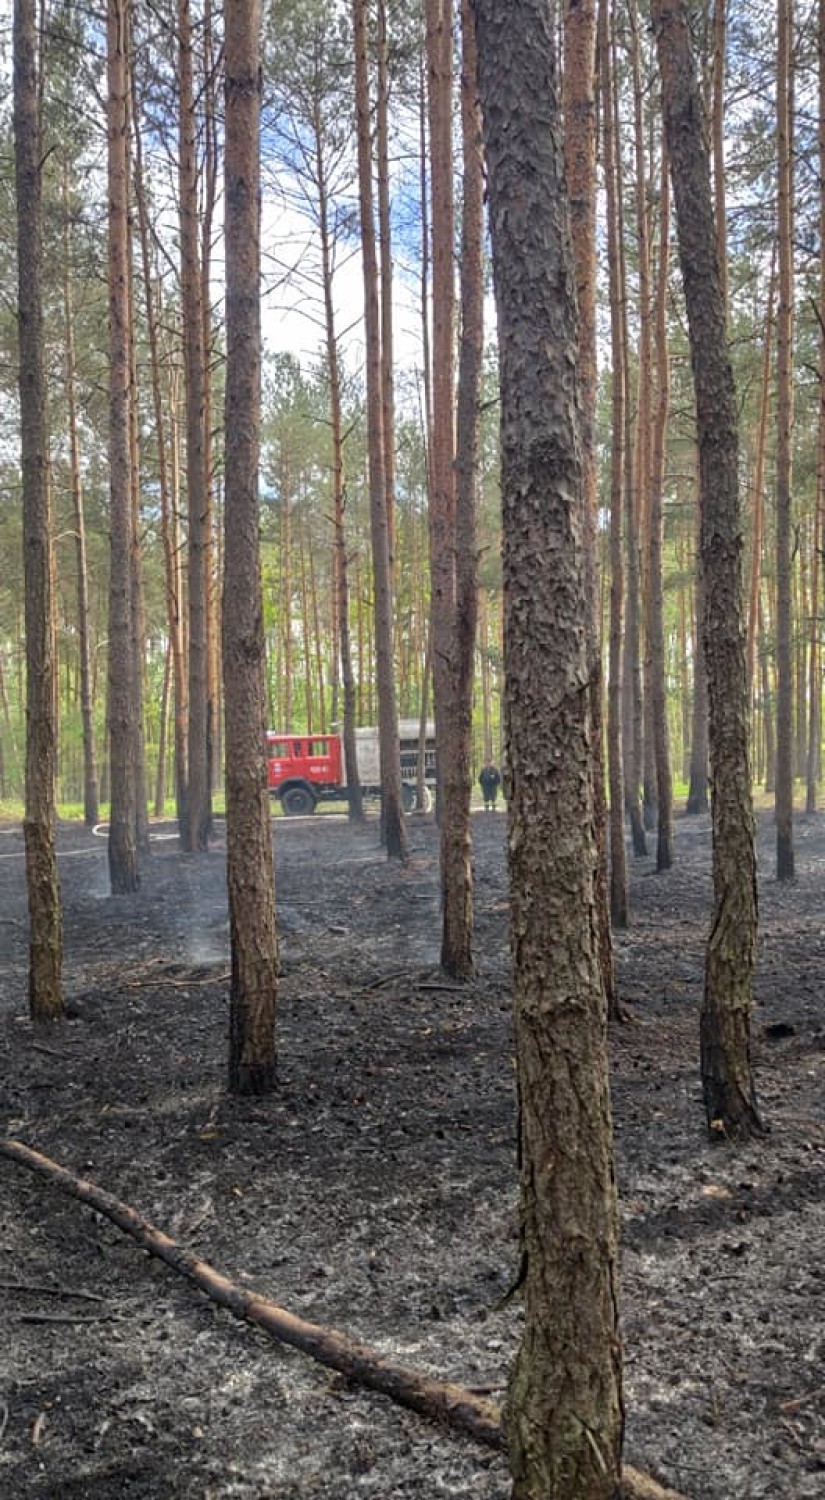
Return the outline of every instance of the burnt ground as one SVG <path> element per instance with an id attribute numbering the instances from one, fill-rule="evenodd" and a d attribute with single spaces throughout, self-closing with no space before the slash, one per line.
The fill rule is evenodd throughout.
<path id="1" fill-rule="evenodd" d="M 74 1016 L 64 1027 L 35 1036 L 27 1018 L 24 877 L 19 829 L 0 832 L 0 1128 L 95 1180 L 226 1274 L 307 1318 L 342 1328 L 410 1366 L 499 1394 L 519 1333 L 519 1304 L 497 1307 L 517 1268 L 513 1089 L 503 815 L 474 816 L 478 980 L 461 989 L 438 974 L 437 835 L 430 819 L 412 820 L 410 865 L 388 866 L 376 846 L 375 825 L 356 835 L 340 817 L 277 821 L 275 841 L 283 971 L 278 1016 L 280 1088 L 268 1099 L 237 1101 L 224 1093 L 228 943 L 222 839 L 202 860 L 182 857 L 173 838 L 159 839 L 137 897 L 108 897 L 105 844 L 75 826 L 61 827 L 66 991 Z M 825 1495 L 825 1010 L 825 817 L 798 821 L 796 883 L 780 888 L 772 877 L 772 825 L 760 826 L 761 931 L 753 1053 L 769 1138 L 738 1150 L 706 1141 L 697 1073 L 697 1023 L 710 892 L 708 819 L 679 820 L 676 869 L 657 877 L 649 860 L 633 866 L 633 927 L 616 941 L 621 990 L 633 1018 L 611 1036 L 622 1225 L 628 1459 L 695 1500 L 808 1500 Z M 370 1394 L 226 1314 L 95 1213 L 9 1161 L 0 1158 L 0 1495 L 5 1500 L 247 1500 L 350 1497 L 503 1500 L 510 1492 L 503 1458 Z"/>

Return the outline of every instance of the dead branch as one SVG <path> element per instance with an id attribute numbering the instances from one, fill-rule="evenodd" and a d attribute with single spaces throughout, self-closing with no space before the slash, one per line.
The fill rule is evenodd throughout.
<path id="1" fill-rule="evenodd" d="M 231 979 L 231 970 L 220 973 L 210 973 L 193 977 L 172 979 L 167 977 L 157 979 L 128 981 L 123 984 L 122 988 L 144 990 L 151 987 L 168 988 L 180 987 L 189 988 L 195 985 L 211 983 L 221 983 Z"/>
<path id="2" fill-rule="evenodd" d="M 53 1285 L 2 1279 L 0 1283 L 0 1290 L 33 1294 L 103 1303 L 106 1299 L 97 1294 L 83 1289 L 74 1289 L 61 1285 Z"/>
<path id="3" fill-rule="evenodd" d="M 106 1216 L 150 1254 L 159 1258 L 237 1318 L 255 1324 L 281 1342 L 301 1350 L 325 1366 L 337 1370 L 354 1383 L 377 1391 L 403 1406 L 469 1434 L 487 1446 L 502 1449 L 505 1445 L 498 1406 L 460 1385 L 434 1379 L 390 1361 L 378 1351 L 333 1329 L 300 1318 L 263 1296 L 240 1287 L 141 1217 L 136 1211 L 90 1181 L 80 1177 L 16 1139 L 0 1138 L 0 1154 L 56 1184 L 60 1189 Z M 681 1496 L 627 1465 L 622 1470 L 623 1500 L 685 1500 Z"/>
<path id="4" fill-rule="evenodd" d="M 74 1326 L 92 1324 L 96 1324 L 102 1321 L 111 1321 L 114 1316 L 111 1312 L 103 1312 L 96 1314 L 82 1316 L 78 1315 L 64 1314 L 34 1313 L 21 1313 L 18 1318 L 19 1323 L 41 1325 L 70 1325 Z"/>

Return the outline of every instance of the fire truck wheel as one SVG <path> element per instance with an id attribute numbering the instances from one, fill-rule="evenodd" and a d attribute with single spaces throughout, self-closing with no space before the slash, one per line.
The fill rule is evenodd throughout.
<path id="1" fill-rule="evenodd" d="M 282 809 L 287 816 L 302 816 L 312 814 L 315 809 L 315 800 L 309 788 L 293 786 L 285 790 L 281 796 Z"/>

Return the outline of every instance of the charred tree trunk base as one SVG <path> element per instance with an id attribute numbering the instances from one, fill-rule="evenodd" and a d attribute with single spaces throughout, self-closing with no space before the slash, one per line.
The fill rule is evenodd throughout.
<path id="1" fill-rule="evenodd" d="M 55 850 L 54 819 L 48 816 L 45 824 L 26 818 L 23 826 L 29 896 L 29 1014 L 34 1023 L 52 1024 L 65 1018 L 65 1009 L 62 991 L 62 925 L 60 891 Z"/>
<path id="2" fill-rule="evenodd" d="M 233 986 L 230 991 L 228 1087 L 230 1093 L 237 1096 L 257 1097 L 272 1093 L 277 1085 L 277 1056 L 274 1046 L 274 1004 L 265 996 L 262 1004 L 251 1006 L 248 995 L 243 1001 Z M 256 1061 L 250 1061 L 250 1052 L 257 1043 L 258 1055 Z M 252 1020 L 253 1014 L 258 1016 L 257 1026 Z"/>
<path id="3" fill-rule="evenodd" d="M 408 858 L 407 840 L 402 815 L 399 810 L 398 815 L 382 821 L 382 842 L 384 843 L 388 859 L 396 859 L 405 864 Z"/>
<path id="4" fill-rule="evenodd" d="M 259 1097 L 273 1092 L 277 1085 L 277 1064 L 246 1066 L 230 1058 L 228 1086 L 230 1092 L 235 1096 Z"/>
<path id="5" fill-rule="evenodd" d="M 795 877 L 795 866 L 793 840 L 792 836 L 777 836 L 776 874 L 779 882 L 792 881 Z"/>
<path id="6" fill-rule="evenodd" d="M 618 897 L 611 893 L 611 903 L 610 907 L 611 917 L 611 926 L 613 931 L 623 931 L 627 930 L 629 923 L 628 907 L 623 895 Z"/>
<path id="7" fill-rule="evenodd" d="M 770 1129 L 761 1118 L 754 1102 L 728 1081 L 717 1079 L 703 1081 L 703 1094 L 710 1138 L 715 1143 L 726 1141 L 741 1144 L 753 1139 L 763 1138 L 770 1133 Z"/>
<path id="8" fill-rule="evenodd" d="M 708 813 L 709 808 L 708 790 L 706 781 L 700 788 L 696 786 L 691 781 L 686 807 L 686 814 L 692 816 Z"/>
<path id="9" fill-rule="evenodd" d="M 749 1068 L 743 1078 L 731 1060 L 748 1052 L 747 1039 L 719 1037 L 721 1018 L 706 1011 L 702 1015 L 700 1031 L 702 1088 L 709 1133 L 712 1140 L 742 1142 L 767 1135 L 770 1130 L 760 1116 Z"/>
<path id="10" fill-rule="evenodd" d="M 110 882 L 112 895 L 132 894 L 139 889 L 140 881 L 137 846 L 131 832 L 122 826 L 113 822 L 110 826 L 110 833 L 108 850 Z"/>
<path id="11" fill-rule="evenodd" d="M 638 858 L 646 857 L 648 853 L 647 841 L 645 827 L 640 806 L 637 804 L 629 809 L 629 815 L 631 835 L 631 843 L 634 856 Z"/>

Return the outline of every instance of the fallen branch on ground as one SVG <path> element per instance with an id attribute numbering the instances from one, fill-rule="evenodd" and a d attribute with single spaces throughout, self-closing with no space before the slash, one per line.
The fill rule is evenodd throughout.
<path id="1" fill-rule="evenodd" d="M 186 978 L 173 978 L 165 977 L 157 979 L 128 981 L 124 983 L 123 988 L 143 990 L 150 987 L 168 988 L 177 987 L 189 987 L 200 984 L 225 982 L 231 978 L 231 970 L 220 973 L 208 973 Z"/>
<path id="2" fill-rule="evenodd" d="M 145 1220 L 134 1210 L 89 1180 L 80 1177 L 17 1140 L 0 1138 L 0 1154 L 43 1176 L 69 1194 L 103 1214 L 150 1253 L 193 1282 L 212 1299 L 239 1319 L 258 1325 L 276 1339 L 298 1349 L 361 1386 L 369 1387 L 428 1418 L 443 1422 L 476 1438 L 487 1446 L 504 1448 L 499 1407 L 459 1385 L 434 1379 L 396 1364 L 374 1349 L 353 1340 L 342 1333 L 295 1316 L 267 1298 L 240 1287 Z M 627 1465 L 622 1470 L 623 1500 L 684 1500 L 681 1496 Z"/>
<path id="3" fill-rule="evenodd" d="M 82 1289 L 74 1289 L 61 1285 L 51 1285 L 13 1280 L 0 1280 L 0 1290 L 83 1300 L 102 1303 L 106 1300 L 98 1294 Z"/>
<path id="4" fill-rule="evenodd" d="M 105 1312 L 83 1316 L 79 1315 L 39 1313 L 24 1313 L 19 1315 L 18 1322 L 23 1323 L 42 1325 L 76 1325 L 96 1324 L 102 1321 L 111 1321 L 115 1315 L 111 1312 Z"/>

